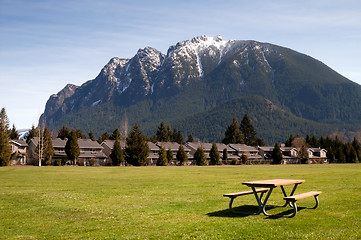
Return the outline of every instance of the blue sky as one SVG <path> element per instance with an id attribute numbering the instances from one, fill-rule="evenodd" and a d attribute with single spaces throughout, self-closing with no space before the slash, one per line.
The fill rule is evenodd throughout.
<path id="1" fill-rule="evenodd" d="M 129 58 L 135 55 L 139 48 L 151 46 L 165 53 L 170 45 L 201 35 L 214 36 L 220 34 L 224 40 L 255 40 L 288 47 L 316 58 L 351 80 L 361 85 L 361 1 L 357 0 L 328 1 L 324 0 L 275 0 L 271 1 L 217 0 L 163 0 L 142 1 L 138 0 L 77 0 L 0 0 L 0 107 L 5 107 L 11 124 L 15 124 L 17 129 L 30 127 L 36 125 L 50 95 L 58 92 L 68 83 L 79 85 L 97 76 L 101 69 L 112 57 Z"/>

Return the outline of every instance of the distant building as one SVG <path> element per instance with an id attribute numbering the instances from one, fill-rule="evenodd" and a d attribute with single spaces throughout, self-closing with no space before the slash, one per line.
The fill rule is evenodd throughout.
<path id="1" fill-rule="evenodd" d="M 15 139 L 17 140 L 10 140 L 11 151 L 13 156 L 13 157 L 10 162 L 10 165 L 26 165 L 27 163 L 27 154 L 28 144 L 23 140 L 19 140 Z"/>

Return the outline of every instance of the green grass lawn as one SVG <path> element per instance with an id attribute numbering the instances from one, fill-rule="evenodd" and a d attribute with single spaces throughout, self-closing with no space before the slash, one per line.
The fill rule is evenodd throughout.
<path id="1" fill-rule="evenodd" d="M 351 165 L 313 165 L 279 166 L 156 167 L 8 167 L 0 168 L 0 239 L 243 239 L 361 239 L 361 163 Z M 229 199 L 221 194 L 249 189 L 240 184 L 244 181 L 260 180 L 274 178 L 306 179 L 298 188 L 296 193 L 317 190 L 324 192 L 320 195 L 320 205 L 316 210 L 308 209 L 301 210 L 294 218 L 268 218 L 262 214 L 255 216 L 238 216 L 229 212 L 228 207 Z M 257 203 L 252 195 L 239 197 L 235 201 L 235 206 L 253 205 Z M 280 204 L 282 195 L 280 189 L 276 187 L 269 203 Z M 312 197 L 298 201 L 299 206 L 312 206 L 314 201 Z M 283 209 L 272 209 L 271 213 L 283 212 Z"/>

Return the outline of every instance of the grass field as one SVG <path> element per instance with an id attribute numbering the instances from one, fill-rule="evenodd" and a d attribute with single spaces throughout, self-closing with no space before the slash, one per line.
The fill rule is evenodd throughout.
<path id="1" fill-rule="evenodd" d="M 8 167 L 0 168 L 0 239 L 361 239 L 361 164 L 347 165 L 250 166 L 182 167 L 23 167 Z M 224 198 L 221 194 L 249 189 L 241 185 L 241 181 L 269 179 L 273 178 L 306 179 L 305 183 L 299 186 L 296 193 L 314 190 L 321 190 L 320 205 L 316 210 L 306 209 L 299 211 L 296 217 L 289 219 L 283 218 L 273 219 L 263 215 L 251 216 L 237 216 L 228 211 L 228 198 Z M 253 195 L 236 198 L 235 206 L 252 205 L 256 203 Z M 270 200 L 271 203 L 281 203 L 281 189 L 276 188 Z M 315 199 L 307 198 L 298 202 L 300 206 L 313 205 Z M 271 213 L 284 210 L 272 208 Z"/>

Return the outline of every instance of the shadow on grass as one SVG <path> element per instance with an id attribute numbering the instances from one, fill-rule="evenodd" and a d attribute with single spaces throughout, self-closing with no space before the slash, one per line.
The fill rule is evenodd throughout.
<path id="1" fill-rule="evenodd" d="M 250 216 L 254 216 L 256 214 L 251 214 L 258 211 L 258 207 L 253 205 L 246 205 L 242 206 L 233 208 L 235 211 L 242 212 L 247 212 L 250 214 L 237 214 L 230 211 L 230 209 L 226 209 L 218 211 L 207 213 L 206 215 L 210 217 L 219 217 L 238 218 L 242 218 Z M 280 212 L 272 216 L 267 216 L 266 219 L 275 219 L 282 218 L 285 216 L 290 215 L 293 213 L 293 209 L 288 209 L 282 212 Z M 280 207 L 266 206 L 266 211 L 272 210 L 273 209 L 278 208 L 282 209 L 282 207 Z M 298 207 L 298 212 L 297 210 L 298 213 L 302 210 L 307 208 L 305 207 Z M 264 216 L 263 213 L 258 214 Z"/>
<path id="2" fill-rule="evenodd" d="M 244 205 L 239 207 L 234 207 L 233 210 L 240 212 L 249 212 L 250 214 L 238 214 L 231 212 L 231 211 L 228 207 L 227 209 L 209 213 L 207 213 L 207 216 L 214 217 L 226 217 L 235 218 L 252 216 L 255 214 L 252 214 L 258 211 L 258 207 L 253 205 Z"/>

